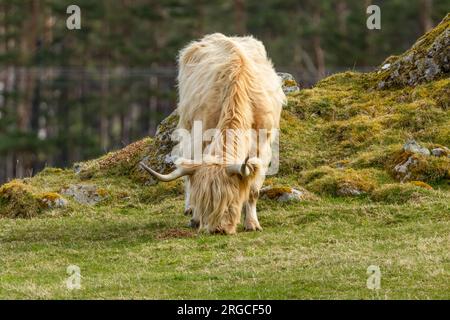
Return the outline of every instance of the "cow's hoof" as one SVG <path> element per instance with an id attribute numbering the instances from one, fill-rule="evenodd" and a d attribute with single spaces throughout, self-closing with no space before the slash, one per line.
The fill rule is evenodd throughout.
<path id="1" fill-rule="evenodd" d="M 193 214 L 193 212 L 191 208 L 189 208 L 185 210 L 184 213 L 185 216 L 192 216 Z"/>
<path id="2" fill-rule="evenodd" d="M 200 222 L 194 219 L 191 219 L 189 223 L 188 222 L 188 227 L 196 229 L 199 228 L 200 224 Z"/>
<path id="3" fill-rule="evenodd" d="M 263 230 L 261 226 L 260 226 L 258 222 L 255 222 L 251 221 L 249 222 L 245 222 L 245 223 L 244 227 L 245 231 L 261 231 Z"/>

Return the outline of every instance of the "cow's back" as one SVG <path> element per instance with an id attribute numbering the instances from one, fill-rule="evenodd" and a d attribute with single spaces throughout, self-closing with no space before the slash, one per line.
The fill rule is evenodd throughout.
<path id="1" fill-rule="evenodd" d="M 205 37 L 199 41 L 192 42 L 180 52 L 178 81 L 179 91 L 179 99 L 178 110 L 180 117 L 179 127 L 191 130 L 194 120 L 202 121 L 203 129 L 216 128 L 222 111 L 223 87 L 227 85 L 227 71 L 236 64 L 235 48 L 239 49 L 240 54 L 245 55 L 246 59 L 251 65 L 252 78 L 257 80 L 254 84 L 257 88 L 258 93 L 250 97 L 253 101 L 252 105 L 255 118 L 254 128 L 267 127 L 278 127 L 281 106 L 285 98 L 281 88 L 281 81 L 275 72 L 271 63 L 268 59 L 263 44 L 252 37 L 229 37 L 216 33 Z"/>

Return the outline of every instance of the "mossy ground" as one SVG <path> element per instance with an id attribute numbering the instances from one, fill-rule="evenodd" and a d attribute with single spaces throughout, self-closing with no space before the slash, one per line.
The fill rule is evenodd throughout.
<path id="1" fill-rule="evenodd" d="M 332 76 L 322 81 L 313 89 L 301 91 L 290 97 L 289 104 L 283 115 L 281 148 L 283 153 L 280 157 L 282 164 L 281 173 L 287 176 L 300 172 L 298 176 L 302 184 L 316 184 L 311 191 L 335 195 L 339 182 L 345 180 L 363 189 L 368 192 L 383 184 L 397 181 L 393 168 L 413 155 L 418 164 L 411 168 L 410 180 L 418 180 L 448 190 L 450 163 L 450 158 L 444 156 L 440 157 L 426 156 L 404 152 L 401 147 L 407 139 L 414 139 L 426 147 L 449 146 L 450 111 L 447 107 L 450 87 L 450 79 L 444 79 L 412 88 L 409 87 L 395 90 L 381 90 L 370 89 L 375 79 L 373 74 L 363 74 L 347 72 Z M 322 183 L 312 181 L 316 179 L 323 179 Z M 442 104 L 443 98 L 448 100 Z"/>
<path id="2" fill-rule="evenodd" d="M 415 192 L 427 191 L 421 199 L 418 195 L 402 198 L 401 202 L 383 199 L 321 197 L 320 200 L 285 203 L 262 199 L 257 207 L 264 232 L 244 232 L 241 227 L 236 236 L 197 234 L 185 226 L 188 219 L 182 215 L 183 199 L 176 185 L 144 188 L 128 179 L 117 177 L 95 178 L 92 182 L 107 190 L 111 197 L 95 206 L 83 206 L 71 202 L 68 208 L 46 211 L 34 219 L 0 219 L 0 298 L 120 298 L 173 298 L 188 299 L 243 298 L 266 299 L 297 298 L 408 299 L 449 298 L 448 276 L 449 264 L 448 255 L 449 195 L 441 191 L 431 191 L 418 188 Z M 382 271 L 381 289 L 373 291 L 366 288 L 366 270 L 369 265 L 378 265 Z M 67 290 L 67 266 L 73 264 L 80 266 L 82 278 L 80 290 Z M 36 177 L 36 184 L 46 183 L 48 187 L 59 185 L 60 181 L 56 176 L 48 177 Z M 69 171 L 62 173 L 69 183 L 78 179 Z"/>
<path id="3" fill-rule="evenodd" d="M 407 299 L 450 298 L 448 280 L 450 264 L 448 257 L 450 217 L 450 199 L 448 181 L 444 178 L 400 184 L 389 172 L 389 163 L 407 138 L 413 137 L 426 146 L 439 145 L 449 146 L 447 135 L 440 134 L 449 123 L 448 110 L 440 107 L 434 98 L 424 95 L 447 87 L 450 80 L 443 80 L 416 88 L 399 91 L 365 92 L 370 76 L 345 72 L 324 80 L 315 89 L 305 90 L 289 98 L 289 105 L 283 113 L 281 128 L 281 171 L 268 179 L 266 184 L 283 188 L 302 186 L 318 195 L 314 199 L 288 203 L 280 203 L 269 198 L 259 200 L 258 207 L 263 232 L 249 233 L 240 229 L 236 236 L 197 234 L 186 226 L 188 218 L 182 215 L 183 207 L 182 181 L 146 186 L 134 178 L 134 169 L 122 163 L 112 162 L 90 176 L 89 180 L 108 196 L 95 206 L 81 205 L 69 200 L 68 207 L 44 210 L 33 219 L 0 219 L 0 298 L 199 298 L 302 298 Z M 77 175 L 72 171 L 49 168 L 26 182 L 34 190 L 57 193 L 68 185 L 86 182 L 86 177 Z M 417 127 L 417 121 L 401 125 L 396 124 L 407 104 L 414 104 L 426 98 L 432 108 L 443 111 L 447 116 L 432 119 L 428 126 Z M 66 267 L 72 264 L 79 265 L 82 275 L 82 289 L 70 291 L 66 287 Z M 373 291 L 366 288 L 368 265 L 378 265 L 382 271 L 381 289 Z M 340 196 L 337 191 L 342 184 L 356 186 L 366 192 L 357 196 Z M 123 158 L 116 153 L 102 159 Z M 134 153 L 123 159 L 136 159 Z M 403 108 L 397 104 L 401 96 Z M 142 148 L 135 148 L 140 157 Z"/>
<path id="4" fill-rule="evenodd" d="M 302 90 L 289 96 L 289 101 L 281 116 L 280 172 L 265 182 L 281 190 L 303 187 L 317 195 L 306 200 L 281 203 L 268 197 L 257 202 L 263 232 L 243 232 L 242 225 L 235 236 L 197 234 L 187 227 L 187 219 L 183 214 L 183 181 L 145 186 L 143 173 L 135 166 L 143 156 L 154 153 L 157 140 L 145 139 L 119 151 L 81 165 L 79 174 L 66 170 L 48 168 L 31 179 L 13 182 L 0 193 L 0 256 L 0 298 L 182 298 L 205 299 L 226 298 L 285 299 L 298 298 L 407 299 L 450 298 L 449 274 L 450 214 L 449 157 L 416 156 L 418 163 L 410 182 L 400 183 L 391 168 L 407 156 L 402 150 L 403 142 L 412 138 L 425 147 L 450 146 L 450 79 L 446 78 L 417 86 L 377 91 L 378 74 L 346 72 L 325 78 L 312 89 Z M 86 182 L 95 185 L 105 198 L 96 205 L 82 205 L 70 199 L 66 207 L 42 210 L 36 197 L 52 197 L 68 186 Z M 81 267 L 82 289 L 70 291 L 65 284 L 67 266 L 72 264 Z M 381 289 L 373 291 L 366 288 L 367 268 L 371 265 L 379 266 L 382 274 Z M 37 207 L 39 214 L 30 219 L 10 219 L 10 212 L 17 209 L 25 217 Z M 10 192 L 17 184 L 19 193 Z M 354 189 L 362 193 L 342 192 Z"/>

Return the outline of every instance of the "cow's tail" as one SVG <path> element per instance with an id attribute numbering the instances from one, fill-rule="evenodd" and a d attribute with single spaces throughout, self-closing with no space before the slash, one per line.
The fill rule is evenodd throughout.
<path id="1" fill-rule="evenodd" d="M 225 65 L 221 69 L 219 76 L 219 82 L 221 90 L 220 95 L 220 103 L 222 103 L 222 110 L 218 126 L 219 128 L 236 129 L 250 129 L 253 121 L 251 96 L 254 89 L 255 82 L 252 62 L 249 60 L 238 44 L 230 39 L 223 39 L 224 52 L 228 55 L 224 60 Z"/>
<path id="2" fill-rule="evenodd" d="M 253 104 L 252 97 L 257 97 L 255 87 L 256 81 L 253 63 L 247 57 L 238 44 L 230 39 L 223 39 L 223 50 L 226 55 L 224 58 L 224 64 L 220 69 L 218 80 L 219 96 L 219 102 L 221 105 L 221 113 L 217 128 L 222 132 L 222 143 L 227 143 L 223 146 L 223 153 L 226 162 L 238 162 L 248 156 L 251 143 L 250 137 L 245 135 L 252 128 L 253 122 Z"/>

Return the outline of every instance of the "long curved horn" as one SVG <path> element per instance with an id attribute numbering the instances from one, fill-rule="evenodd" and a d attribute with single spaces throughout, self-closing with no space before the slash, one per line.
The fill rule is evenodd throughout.
<path id="1" fill-rule="evenodd" d="M 156 178 L 161 181 L 166 182 L 172 181 L 183 176 L 189 175 L 192 174 L 193 170 L 189 170 L 184 168 L 178 168 L 176 169 L 172 172 L 166 175 L 158 173 L 146 165 L 142 162 L 140 162 L 140 166 Z"/>
<path id="2" fill-rule="evenodd" d="M 251 174 L 251 170 L 248 164 L 249 157 L 247 156 L 244 163 L 242 164 L 235 164 L 227 166 L 226 171 L 229 175 L 237 174 L 244 178 L 249 176 Z"/>

